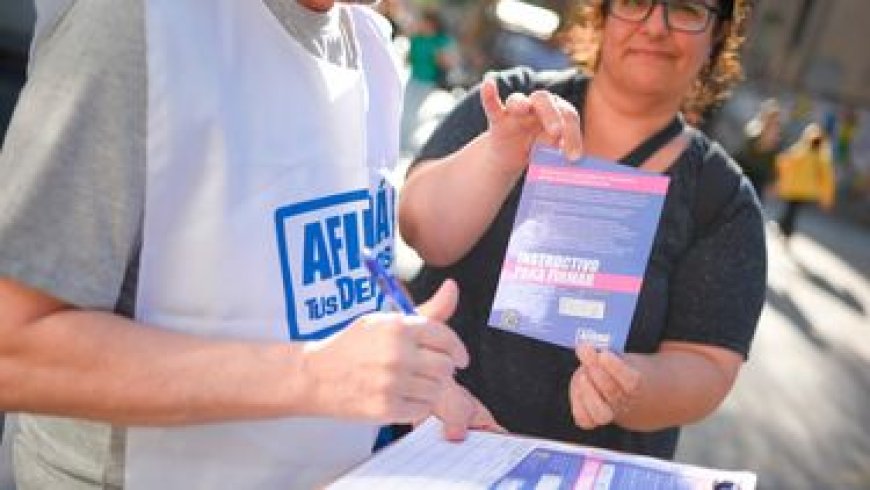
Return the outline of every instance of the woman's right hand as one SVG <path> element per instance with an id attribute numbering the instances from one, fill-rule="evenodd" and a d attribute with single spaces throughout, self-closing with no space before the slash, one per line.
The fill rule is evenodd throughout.
<path id="1" fill-rule="evenodd" d="M 489 128 L 486 134 L 488 146 L 488 160 L 513 175 L 519 174 L 528 164 L 528 157 L 534 143 L 541 143 L 559 148 L 571 159 L 577 158 L 583 154 L 583 135 L 580 117 L 573 105 L 561 97 L 543 90 L 538 90 L 529 95 L 513 93 L 502 103 L 495 81 L 488 79 L 483 82 L 480 90 L 481 102 L 489 124 Z"/>
<path id="2" fill-rule="evenodd" d="M 582 429 L 589 430 L 615 422 L 617 417 L 631 409 L 636 403 L 641 380 L 641 373 L 624 358 L 608 351 L 597 352 L 593 347 L 584 344 L 577 347 L 576 352 L 580 365 L 572 377 L 569 389 L 569 396 L 575 424 Z"/>

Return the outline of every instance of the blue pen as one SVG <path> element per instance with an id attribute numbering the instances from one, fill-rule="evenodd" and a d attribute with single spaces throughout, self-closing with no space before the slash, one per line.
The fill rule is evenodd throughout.
<path id="1" fill-rule="evenodd" d="M 377 257 L 371 250 L 365 249 L 363 252 L 363 261 L 378 285 L 378 286 L 401 310 L 405 315 L 416 315 L 416 311 L 413 302 L 407 296 L 395 277 L 386 270 Z"/>

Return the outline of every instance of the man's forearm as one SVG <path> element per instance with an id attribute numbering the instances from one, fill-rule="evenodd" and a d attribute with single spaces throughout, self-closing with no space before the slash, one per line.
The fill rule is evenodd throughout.
<path id="1" fill-rule="evenodd" d="M 300 374 L 301 353 L 299 345 L 210 340 L 148 327 L 109 313 L 73 310 L 61 310 L 20 328 L 4 341 L 0 354 L 0 392 L 0 403 L 6 410 L 29 411 L 94 419 L 129 425 L 174 425 L 246 418 L 262 418 L 305 413 L 303 380 Z M 3 333 L 12 334 L 7 324 Z"/>

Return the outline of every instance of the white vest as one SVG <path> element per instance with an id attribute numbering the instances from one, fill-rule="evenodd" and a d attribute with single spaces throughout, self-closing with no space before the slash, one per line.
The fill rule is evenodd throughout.
<path id="1" fill-rule="evenodd" d="M 376 294 L 359 257 L 365 245 L 392 258 L 395 199 L 378 171 L 397 162 L 402 88 L 395 59 L 388 50 L 385 22 L 366 6 L 335 6 L 350 9 L 362 70 L 343 69 L 313 56 L 290 36 L 261 0 L 147 0 L 146 7 L 148 86 L 147 171 L 144 229 L 136 317 L 145 323 L 204 336 L 287 341 L 323 338 L 344 327 L 361 314 L 380 308 L 384 296 Z M 377 430 L 374 425 L 324 419 L 296 418 L 269 421 L 218 424 L 172 429 L 132 429 L 128 432 L 125 486 L 126 490 L 311 488 L 323 484 L 368 456 Z"/>

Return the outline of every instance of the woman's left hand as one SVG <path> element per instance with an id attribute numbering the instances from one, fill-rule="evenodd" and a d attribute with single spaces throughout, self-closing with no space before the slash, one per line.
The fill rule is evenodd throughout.
<path id="1" fill-rule="evenodd" d="M 575 350 L 581 364 L 575 372 L 571 380 L 569 392 L 572 414 L 576 425 L 583 429 L 589 430 L 615 422 L 618 417 L 631 409 L 640 391 L 641 376 L 639 371 L 622 358 L 609 351 L 598 352 L 589 345 L 581 345 Z"/>
<path id="2" fill-rule="evenodd" d="M 510 94 L 503 103 L 494 80 L 485 80 L 481 86 L 481 102 L 489 124 L 488 133 L 494 161 L 506 166 L 505 170 L 512 173 L 518 173 L 526 167 L 529 152 L 533 144 L 542 143 L 559 148 L 570 158 L 576 158 L 583 154 L 583 135 L 579 115 L 571 103 L 555 94 L 542 90 L 538 90 L 528 95 L 518 92 Z"/>

